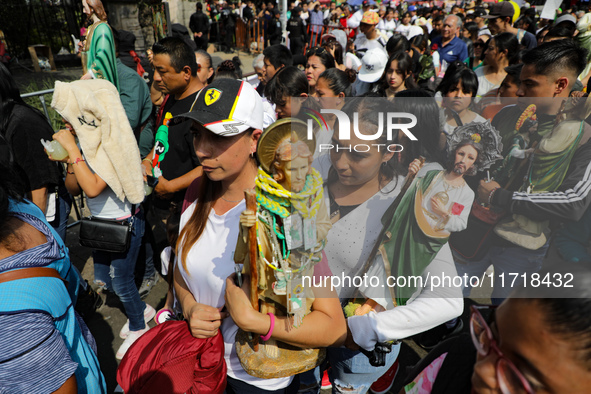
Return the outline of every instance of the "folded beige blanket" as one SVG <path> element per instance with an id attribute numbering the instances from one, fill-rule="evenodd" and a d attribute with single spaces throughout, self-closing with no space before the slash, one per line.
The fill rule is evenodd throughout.
<path id="1" fill-rule="evenodd" d="M 123 202 L 125 198 L 135 205 L 143 201 L 145 196 L 139 149 L 116 88 L 113 84 L 108 81 L 99 79 L 80 80 L 69 83 L 56 81 L 55 88 L 51 105 L 61 116 L 71 124 L 76 132 L 82 151 L 88 164 L 96 174 L 100 176 Z"/>

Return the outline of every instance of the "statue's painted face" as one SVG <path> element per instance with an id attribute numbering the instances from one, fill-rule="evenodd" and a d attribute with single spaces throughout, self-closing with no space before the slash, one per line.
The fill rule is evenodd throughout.
<path id="1" fill-rule="evenodd" d="M 306 179 L 309 169 L 309 165 L 308 158 L 304 157 L 299 157 L 293 160 L 284 162 L 283 163 L 284 180 L 280 184 L 287 190 L 298 193 L 304 189 Z"/>
<path id="2" fill-rule="evenodd" d="M 457 174 L 461 175 L 465 175 L 468 170 L 472 167 L 477 159 L 478 155 L 478 151 L 471 145 L 465 145 L 456 150 L 454 166 L 453 171 Z"/>

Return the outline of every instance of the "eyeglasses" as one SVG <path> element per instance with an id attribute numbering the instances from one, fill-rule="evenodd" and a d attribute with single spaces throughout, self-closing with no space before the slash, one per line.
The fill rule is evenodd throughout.
<path id="1" fill-rule="evenodd" d="M 491 349 L 495 351 L 498 357 L 496 364 L 496 375 L 500 390 L 504 394 L 518 394 L 522 393 L 529 394 L 535 394 L 530 384 L 519 369 L 506 357 L 499 348 L 491 330 L 488 324 L 482 315 L 480 310 L 490 309 L 495 310 L 497 306 L 484 306 L 480 305 L 476 306 L 471 306 L 470 329 L 471 337 L 474 345 L 479 354 L 484 357 L 490 354 Z"/>
<path id="2" fill-rule="evenodd" d="M 473 44 L 475 48 L 476 47 L 484 47 L 486 44 L 482 42 L 477 42 Z"/>

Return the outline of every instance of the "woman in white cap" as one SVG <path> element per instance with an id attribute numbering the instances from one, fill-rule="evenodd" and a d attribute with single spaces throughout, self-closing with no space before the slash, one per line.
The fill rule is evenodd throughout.
<path id="1" fill-rule="evenodd" d="M 244 292 L 234 284 L 234 262 L 233 255 L 238 239 L 241 213 L 246 209 L 243 191 L 254 188 L 257 175 L 257 143 L 262 134 L 263 122 L 263 108 L 261 99 L 248 82 L 226 79 L 222 79 L 213 82 L 198 95 L 191 112 L 179 116 L 193 121 L 194 145 L 203 169 L 203 175 L 197 178 L 187 190 L 181 216 L 179 240 L 177 244 L 178 263 L 174 275 L 175 291 L 194 338 L 208 338 L 222 333 L 224 342 L 227 371 L 227 393 L 284 393 L 297 388 L 299 381 L 291 377 L 267 379 L 253 377 L 244 370 L 236 353 L 235 337 L 239 327 L 234 323 L 246 315 L 254 319 L 249 331 L 300 347 L 322 347 L 342 344 L 347 332 L 338 300 L 331 298 L 317 298 L 312 306 L 312 311 L 298 328 L 288 331 L 284 316 L 275 318 L 241 306 L 249 303 Z M 222 308 L 226 305 L 234 320 Z"/>
<path id="2" fill-rule="evenodd" d="M 382 75 L 387 65 L 388 56 L 385 50 L 378 48 L 374 48 L 367 51 L 361 60 L 361 66 L 359 69 L 358 77 L 353 86 L 353 96 L 361 96 L 366 93 L 372 91 L 375 85 Z"/>

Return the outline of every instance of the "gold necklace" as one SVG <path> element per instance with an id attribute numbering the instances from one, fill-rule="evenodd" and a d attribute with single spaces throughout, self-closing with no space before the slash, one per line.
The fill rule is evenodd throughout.
<path id="1" fill-rule="evenodd" d="M 230 203 L 234 203 L 241 202 L 243 200 L 245 199 L 243 198 L 239 200 L 229 200 L 225 198 L 222 195 L 221 198 L 225 201 Z"/>

